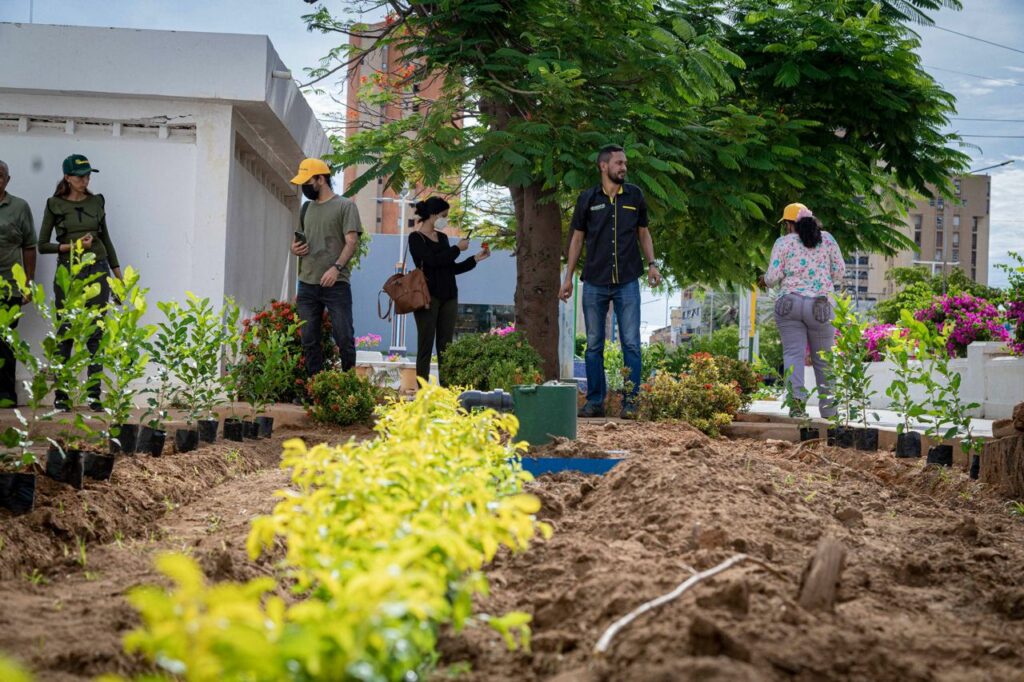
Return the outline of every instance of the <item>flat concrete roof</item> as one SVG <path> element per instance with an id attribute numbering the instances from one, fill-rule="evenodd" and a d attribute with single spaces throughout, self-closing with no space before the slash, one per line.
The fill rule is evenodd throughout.
<path id="1" fill-rule="evenodd" d="M 210 33 L 12 23 L 0 23 L 0 44 L 7 58 L 0 72 L 0 92 L 142 98 L 171 98 L 236 104 L 249 117 L 266 120 L 268 113 L 277 119 L 308 156 L 319 156 L 330 150 L 327 136 L 293 79 L 274 77 L 272 72 L 288 70 L 266 35 Z M 73 68 L 69 68 L 68 52 L 74 51 Z"/>

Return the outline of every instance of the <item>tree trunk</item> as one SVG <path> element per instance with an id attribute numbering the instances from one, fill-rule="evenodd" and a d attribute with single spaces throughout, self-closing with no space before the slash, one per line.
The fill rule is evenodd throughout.
<path id="1" fill-rule="evenodd" d="M 516 323 L 518 328 L 524 331 L 531 346 L 537 350 L 543 359 L 543 373 L 546 379 L 559 379 L 558 360 L 559 326 L 558 321 L 558 294 L 560 286 L 561 240 L 561 208 L 550 192 L 544 190 L 541 182 L 537 181 L 527 187 L 510 187 L 517 225 L 517 284 L 515 296 Z"/>

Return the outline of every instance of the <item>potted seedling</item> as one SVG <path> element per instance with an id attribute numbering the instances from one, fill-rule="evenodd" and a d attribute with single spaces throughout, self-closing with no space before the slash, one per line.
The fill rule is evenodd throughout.
<path id="1" fill-rule="evenodd" d="M 867 325 L 859 319 L 849 297 L 836 298 L 833 324 L 836 330 L 836 337 L 832 348 L 826 355 L 837 414 L 834 420 L 836 443 L 845 447 L 854 446 L 859 450 L 874 451 L 878 445 L 878 429 L 869 427 L 868 420 L 870 401 L 875 394 L 867 369 L 866 352 L 863 340 L 863 332 Z M 851 429 L 850 423 L 860 420 L 861 428 Z"/>
<path id="2" fill-rule="evenodd" d="M 214 313 L 211 306 L 204 306 L 204 322 L 203 343 L 197 348 L 196 361 L 201 370 L 199 382 L 196 387 L 197 404 L 201 417 L 197 422 L 201 441 L 211 443 L 216 441 L 219 423 L 217 409 L 226 402 L 226 394 L 224 376 L 221 371 L 222 356 L 230 345 L 235 332 L 235 325 L 237 321 L 237 308 L 228 300 L 220 313 Z"/>
<path id="3" fill-rule="evenodd" d="M 220 378 L 220 387 L 224 395 L 229 397 L 231 415 L 224 419 L 224 439 L 238 442 L 244 439 L 244 424 L 237 415 L 236 409 L 241 397 L 241 389 L 243 382 L 244 360 L 243 346 L 244 336 L 238 325 L 240 310 L 233 300 L 229 298 L 225 300 L 222 314 L 225 340 L 222 347 L 224 370 Z"/>
<path id="4" fill-rule="evenodd" d="M 273 428 L 273 418 L 262 414 L 268 405 L 275 401 L 277 397 L 289 389 L 293 379 L 295 362 L 290 349 L 289 339 L 293 337 L 297 329 L 297 325 L 290 325 L 281 330 L 257 329 L 250 330 L 251 342 L 257 349 L 253 360 L 256 364 L 256 371 L 249 376 L 246 389 L 256 431 L 255 435 L 250 435 L 251 431 L 246 433 L 246 437 L 271 437 Z"/>
<path id="5" fill-rule="evenodd" d="M 42 294 L 32 297 L 36 308 L 51 330 L 42 341 L 42 356 L 50 374 L 53 389 L 59 395 L 62 409 L 43 415 L 43 420 L 56 421 L 59 426 L 57 439 L 49 439 L 51 446 L 48 451 L 46 469 L 49 476 L 81 489 L 83 475 L 104 479 L 109 478 L 113 465 L 113 458 L 98 450 L 105 450 L 105 438 L 100 430 L 93 428 L 94 415 L 83 413 L 82 409 L 94 402 L 101 375 L 87 373 L 88 367 L 96 361 L 83 339 L 88 339 L 100 330 L 100 320 L 107 306 L 90 306 L 91 301 L 101 294 L 100 274 L 82 277 L 81 272 L 95 261 L 95 255 L 85 252 L 77 242 L 67 264 L 58 264 L 54 286 L 63 294 L 61 305 L 45 300 Z M 69 347 L 71 351 L 65 358 L 64 349 Z M 97 350 L 97 355 L 102 357 L 102 347 Z"/>
<path id="6" fill-rule="evenodd" d="M 855 411 L 848 375 L 848 364 L 847 359 L 838 343 L 834 343 L 830 350 L 820 352 L 826 362 L 825 373 L 829 383 L 830 397 L 835 412 L 828 418 L 832 425 L 827 432 L 827 442 L 829 446 L 854 447 L 854 434 L 850 424 Z M 836 308 L 836 319 L 832 322 L 838 328 L 838 317 L 841 305 L 845 313 L 849 312 L 848 301 L 838 298 Z"/>
<path id="7" fill-rule="evenodd" d="M 930 333 L 927 354 L 930 375 L 924 382 L 929 394 L 931 424 L 927 433 L 935 443 L 928 451 L 926 463 L 952 467 L 953 459 L 953 446 L 940 443 L 961 436 L 965 454 L 971 455 L 981 450 L 980 441 L 972 437 L 973 423 L 968 411 L 979 407 L 977 403 L 966 404 L 961 400 L 960 389 L 962 379 L 960 373 L 953 370 L 950 365 L 950 357 L 947 345 L 951 325 L 947 325 L 944 331 Z"/>
<path id="8" fill-rule="evenodd" d="M 892 330 L 892 343 L 887 344 L 884 357 L 893 366 L 896 377 L 885 390 L 886 394 L 890 399 L 890 407 L 901 416 L 897 429 L 897 439 L 895 451 L 896 458 L 916 458 L 921 456 L 921 434 L 912 429 L 912 423 L 924 420 L 928 414 L 924 404 L 912 398 L 912 385 L 928 385 L 923 375 L 926 371 L 924 363 L 917 359 L 918 348 L 927 337 L 928 331 L 925 325 L 915 319 L 909 311 L 904 310 L 902 315 L 903 337 L 899 329 Z"/>
<path id="9" fill-rule="evenodd" d="M 141 320 L 146 311 L 146 290 L 139 287 L 139 274 L 129 265 L 124 271 L 122 280 L 108 278 L 115 302 L 102 322 L 104 336 L 101 345 L 103 352 L 103 384 L 105 389 L 102 403 L 106 417 L 111 452 L 130 455 L 136 452 L 140 425 L 129 421 L 136 406 L 135 399 L 141 392 L 136 383 L 144 378 L 149 356 L 146 351 L 146 343 L 155 331 L 155 326 L 141 324 Z"/>
<path id="10" fill-rule="evenodd" d="M 176 430 L 175 447 L 178 452 L 190 452 L 198 447 L 201 426 L 207 442 L 215 441 L 217 421 L 208 419 L 200 420 L 212 403 L 210 396 L 217 390 L 219 363 L 223 334 L 220 316 L 214 310 L 208 298 L 201 299 L 188 291 L 185 305 L 168 304 L 166 312 L 169 334 L 180 341 L 175 349 L 176 359 L 171 371 L 186 411 L 186 428 Z M 182 326 L 187 331 L 183 335 L 178 331 Z"/>
<path id="11" fill-rule="evenodd" d="M 799 419 L 798 425 L 801 442 L 817 439 L 819 435 L 818 429 L 812 426 L 812 421 L 807 409 L 808 402 L 817 390 L 817 386 L 807 392 L 807 396 L 802 399 L 796 396 L 791 380 L 792 369 L 788 369 L 783 379 L 783 383 L 785 396 L 782 402 L 784 408 L 788 409 L 789 416 Z"/>
<path id="12" fill-rule="evenodd" d="M 28 404 L 30 415 L 27 419 L 19 409 L 14 410 L 20 426 L 10 426 L 0 433 L 0 505 L 16 514 L 28 513 L 34 506 L 37 458 L 33 450 L 32 428 L 36 423 L 38 412 L 49 391 L 46 370 L 28 343 L 21 338 L 14 326 L 22 314 L 21 305 L 0 306 L 0 337 L 7 344 L 16 360 L 29 370 L 32 378 L 26 384 L 29 393 Z M 23 271 L 20 284 L 27 290 Z M 16 271 L 20 269 L 21 265 L 14 265 Z M 38 286 L 38 293 L 42 296 L 42 289 Z"/>
<path id="13" fill-rule="evenodd" d="M 142 425 L 139 432 L 139 451 L 155 456 L 161 456 L 166 440 L 165 424 L 168 417 L 168 409 L 179 396 L 180 388 L 175 382 L 175 372 L 185 360 L 182 350 L 190 330 L 177 302 L 158 302 L 157 306 L 164 314 L 164 320 L 157 324 L 155 333 L 147 340 L 146 347 L 156 370 L 146 378 L 146 408 L 142 416 Z"/>

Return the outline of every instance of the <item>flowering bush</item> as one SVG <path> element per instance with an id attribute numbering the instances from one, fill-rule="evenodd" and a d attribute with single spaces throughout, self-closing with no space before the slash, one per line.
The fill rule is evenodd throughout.
<path id="1" fill-rule="evenodd" d="M 496 335 L 502 337 L 506 336 L 515 332 L 516 330 L 515 323 L 511 323 L 504 327 L 497 327 L 491 330 L 490 334 Z"/>
<path id="2" fill-rule="evenodd" d="M 1009 286 L 1007 290 L 1006 311 L 1006 319 L 1015 329 L 1015 335 L 1007 342 L 1014 353 L 1020 355 L 1024 355 L 1024 256 L 1016 252 L 1009 252 L 1010 257 L 1016 261 L 1016 265 L 998 265 L 1008 274 Z"/>
<path id="3" fill-rule="evenodd" d="M 369 333 L 363 336 L 359 336 L 355 338 L 355 346 L 360 349 L 374 349 L 380 346 L 382 338 L 380 335 Z"/>
<path id="4" fill-rule="evenodd" d="M 271 301 L 269 308 L 258 311 L 251 317 L 243 320 L 242 365 L 239 369 L 239 393 L 244 394 L 252 393 L 251 386 L 257 373 L 261 371 L 263 350 L 260 348 L 259 339 L 266 338 L 268 332 L 282 332 L 296 324 L 295 330 L 288 336 L 288 353 L 294 360 L 292 371 L 293 378 L 288 388 L 280 390 L 270 397 L 273 402 L 289 402 L 294 398 L 305 394 L 305 385 L 307 378 L 301 344 L 300 321 L 295 303 L 284 301 Z M 331 366 L 338 357 L 337 347 L 333 340 L 329 318 L 325 310 L 323 314 L 321 344 L 326 366 Z"/>
<path id="5" fill-rule="evenodd" d="M 975 341 L 1009 341 L 1009 335 L 1002 323 L 998 310 L 990 303 L 984 299 L 965 294 L 936 297 L 930 306 L 915 313 L 914 318 L 924 322 L 940 333 L 946 331 L 947 325 L 951 325 L 946 346 L 951 357 L 966 357 L 968 345 Z"/>
<path id="6" fill-rule="evenodd" d="M 892 324 L 879 324 L 866 327 L 862 334 L 866 349 L 866 360 L 870 362 L 881 362 L 893 343 L 895 338 L 905 335 L 905 331 Z"/>
<path id="7" fill-rule="evenodd" d="M 527 341 L 524 334 L 513 330 L 504 333 L 470 334 L 461 336 L 448 346 L 440 359 L 439 373 L 446 385 L 473 388 L 484 391 L 500 388 L 509 392 L 514 385 L 540 382 L 541 378 L 542 359 Z"/>
<path id="8" fill-rule="evenodd" d="M 641 386 L 639 405 L 641 418 L 656 421 L 681 419 L 710 436 L 718 436 L 720 427 L 730 423 L 740 406 L 742 390 L 737 382 L 724 383 L 713 357 L 707 353 L 697 353 L 691 356 L 689 371 L 675 375 L 661 371 L 649 382 Z"/>
<path id="9" fill-rule="evenodd" d="M 334 369 L 320 372 L 310 380 L 307 387 L 309 399 L 308 413 L 314 421 L 342 426 L 369 421 L 377 402 L 377 389 L 366 379 L 356 374 L 353 370 L 345 371 Z"/>

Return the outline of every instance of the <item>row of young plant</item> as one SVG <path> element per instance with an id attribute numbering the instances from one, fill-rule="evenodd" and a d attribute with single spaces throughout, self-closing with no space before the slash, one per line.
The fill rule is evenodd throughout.
<path id="1" fill-rule="evenodd" d="M 156 324 L 142 324 L 147 308 L 146 290 L 139 285 L 139 274 L 128 266 L 122 280 L 81 275 L 95 257 L 78 249 L 68 265 L 59 265 L 55 281 L 62 294 L 61 303 L 46 298 L 41 285 L 29 283 L 19 265 L 13 270 L 18 293 L 30 303 L 49 327 L 38 351 L 13 328 L 25 311 L 17 305 L 0 308 L 0 334 L 28 375 L 26 411 L 16 410 L 20 424 L 1 433 L 0 471 L 27 470 L 38 462 L 39 428 L 43 422 L 57 422 L 57 439 L 47 439 L 58 457 L 67 461 L 70 452 L 134 451 L 136 441 L 149 440 L 154 454 L 160 454 L 170 407 L 182 408 L 187 425 L 185 441 L 192 441 L 198 422 L 217 420 L 217 411 L 230 401 L 248 400 L 253 417 L 262 412 L 283 384 L 292 385 L 295 360 L 286 338 L 295 333 L 297 324 L 280 330 L 239 328 L 239 308 L 229 299 L 218 312 L 210 301 L 188 293 L 184 302 L 157 302 L 164 319 Z M 110 287 L 112 299 L 106 306 L 92 305 L 104 284 Z M 144 397 L 145 409 L 137 425 L 131 420 L 140 396 Z M 101 391 L 101 410 L 93 414 L 81 409 L 90 405 Z M 62 409 L 46 405 L 52 394 L 61 395 Z M 98 336 L 98 345 L 92 352 L 83 340 Z M 87 369 L 92 363 L 103 367 L 100 373 L 88 376 Z M 245 352 L 254 345 L 260 348 L 259 357 Z M 71 354 L 63 350 L 73 345 Z"/>
<path id="2" fill-rule="evenodd" d="M 247 544 L 253 559 L 284 542 L 283 577 L 207 584 L 196 561 L 184 555 L 166 555 L 157 564 L 174 586 L 135 588 L 128 599 L 141 612 L 142 626 L 126 638 L 127 650 L 145 655 L 166 676 L 189 681 L 226 680 L 352 680 L 383 681 L 424 679 L 439 658 L 436 646 L 440 628 L 488 625 L 500 632 L 510 647 L 529 646 L 529 614 L 514 612 L 499 616 L 474 613 L 474 598 L 488 591 L 482 568 L 501 547 L 523 550 L 538 532 L 548 538 L 551 528 L 535 520 L 539 500 L 522 492 L 522 484 L 531 477 L 520 468 L 520 455 L 525 446 L 508 438 L 519 428 L 515 417 L 488 410 L 460 411 L 456 392 L 426 384 L 413 402 L 394 402 L 379 412 L 374 440 L 354 441 L 334 447 L 323 444 L 310 448 L 297 438 L 286 442 L 282 467 L 291 470 L 291 484 L 270 516 L 256 519 Z"/>
<path id="3" fill-rule="evenodd" d="M 893 329 L 885 346 L 885 357 L 894 366 L 896 377 L 885 390 L 893 410 L 902 416 L 897 426 L 897 456 L 919 457 L 921 444 L 920 435 L 912 428 L 923 425 L 925 435 L 937 443 L 943 440 L 959 439 L 964 453 L 977 456 L 983 446 L 983 440 L 974 436 L 970 412 L 979 405 L 964 403 L 960 396 L 961 375 L 952 368 L 948 345 L 951 329 L 930 327 L 908 311 L 903 311 L 902 330 Z M 836 300 L 834 322 L 836 337 L 832 349 L 824 354 L 835 415 L 831 419 L 830 441 L 839 445 L 868 450 L 877 449 L 877 429 L 870 427 L 869 416 L 879 417 L 870 413 L 870 405 L 876 393 L 869 376 L 867 351 L 863 343 L 864 332 L 870 325 L 854 310 L 850 297 L 840 297 Z M 952 464 L 952 448 L 936 444 L 929 453 L 930 462 Z M 805 412 L 806 401 L 796 401 L 791 392 L 787 397 L 788 405 Z M 914 386 L 920 386 L 923 399 L 914 399 Z M 851 424 L 860 424 L 856 430 Z"/>

